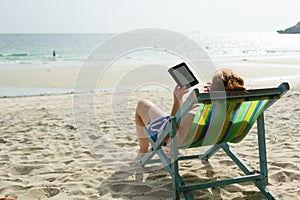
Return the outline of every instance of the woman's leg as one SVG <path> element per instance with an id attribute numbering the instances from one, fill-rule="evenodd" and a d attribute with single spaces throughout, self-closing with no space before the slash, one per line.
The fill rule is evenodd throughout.
<path id="1" fill-rule="evenodd" d="M 149 142 L 144 132 L 144 128 L 146 127 L 149 122 L 159 117 L 165 116 L 166 114 L 154 104 L 151 101 L 147 100 L 140 100 L 137 105 L 136 110 L 135 119 L 137 135 L 138 135 L 138 139 L 140 147 L 140 153 L 146 153 L 148 150 L 149 146 Z"/>

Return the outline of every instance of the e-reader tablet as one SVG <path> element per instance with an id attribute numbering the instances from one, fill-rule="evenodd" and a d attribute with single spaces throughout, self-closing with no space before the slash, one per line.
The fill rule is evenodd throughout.
<path id="1" fill-rule="evenodd" d="M 171 68 L 169 68 L 168 72 L 169 72 L 176 82 L 180 87 L 186 86 L 186 88 L 189 88 L 199 83 L 198 81 L 193 74 L 186 64 L 183 62 Z"/>

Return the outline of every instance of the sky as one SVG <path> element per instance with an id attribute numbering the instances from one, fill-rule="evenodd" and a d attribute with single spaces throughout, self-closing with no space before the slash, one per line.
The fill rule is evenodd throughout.
<path id="1" fill-rule="evenodd" d="M 205 32 L 272 32 L 280 29 L 284 29 L 294 25 L 300 21 L 300 0 L 0 0 L 0 33 L 118 33 L 141 28 L 160 28 L 183 32 L 192 32 L 196 31 Z"/>

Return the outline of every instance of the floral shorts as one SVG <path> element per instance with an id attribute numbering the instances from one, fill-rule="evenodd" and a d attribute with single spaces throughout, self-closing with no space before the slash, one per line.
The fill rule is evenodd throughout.
<path id="1" fill-rule="evenodd" d="M 160 134 L 164 131 L 166 126 L 169 121 L 170 116 L 163 116 L 165 117 L 161 117 L 154 120 L 148 123 L 147 130 L 147 131 L 151 136 L 154 141 L 156 141 Z"/>

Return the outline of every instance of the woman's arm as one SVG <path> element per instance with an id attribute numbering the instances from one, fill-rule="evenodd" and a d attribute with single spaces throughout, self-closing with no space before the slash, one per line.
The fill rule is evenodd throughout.
<path id="1" fill-rule="evenodd" d="M 173 93 L 173 104 L 171 112 L 171 114 L 169 115 L 173 116 L 175 115 L 181 106 L 183 102 L 183 98 L 184 94 L 186 94 L 189 90 L 185 87 L 181 88 L 177 85 L 174 90 Z"/>

